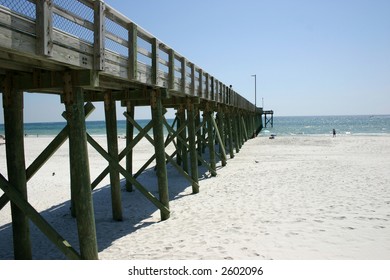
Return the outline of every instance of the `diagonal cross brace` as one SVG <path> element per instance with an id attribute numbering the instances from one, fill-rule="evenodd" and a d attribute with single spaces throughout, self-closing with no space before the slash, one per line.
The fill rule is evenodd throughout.
<path id="1" fill-rule="evenodd" d="M 184 171 L 181 167 L 174 162 L 172 158 L 177 151 L 175 151 L 172 156 L 169 156 L 166 152 L 166 159 L 191 183 L 196 183 L 189 175 L 188 173 Z M 170 137 L 167 138 L 165 142 L 165 146 L 169 145 L 169 144 L 176 136 L 172 132 L 173 130 L 166 121 L 165 117 L 164 120 L 164 124 L 171 129 L 170 133 Z M 155 159 L 155 155 L 153 155 L 142 168 L 138 171 L 134 177 L 138 177 L 143 170 L 146 169 L 149 164 Z M 143 129 L 125 112 L 124 114 L 128 121 L 130 121 L 138 130 Z M 177 133 L 177 136 L 184 129 L 185 129 L 187 123 L 186 121 L 179 129 Z M 154 145 L 154 140 L 153 138 L 147 134 L 145 136 L 152 145 Z"/>
<path id="2" fill-rule="evenodd" d="M 0 173 L 0 187 L 4 192 L 19 209 L 40 229 L 49 239 L 55 245 L 59 248 L 60 251 L 64 253 L 67 258 L 71 259 L 81 259 L 81 257 L 75 249 L 60 235 L 56 231 L 23 197 L 18 190 L 16 190 Z"/>
<path id="3" fill-rule="evenodd" d="M 54 139 L 50 143 L 41 153 L 30 165 L 26 170 L 26 177 L 27 181 L 31 179 L 34 175 L 47 161 L 62 145 L 66 141 L 68 137 L 68 125 L 66 125 Z M 89 102 L 84 105 L 85 116 L 86 118 L 93 112 L 95 108 L 92 103 Z M 9 198 L 4 193 L 0 198 L 0 210 L 9 202 Z"/>
<path id="4" fill-rule="evenodd" d="M 87 132 L 87 139 L 90 144 L 110 163 L 114 165 L 115 169 L 116 167 L 120 173 L 137 188 L 140 192 L 158 208 L 163 212 L 168 214 L 170 211 L 167 207 L 162 204 L 156 197 L 140 184 L 137 180 L 132 177 L 132 174 L 130 174 L 118 163 L 120 162 L 115 161 Z"/>
<path id="5" fill-rule="evenodd" d="M 120 161 L 129 153 L 131 149 L 133 149 L 136 144 L 143 138 L 152 127 L 152 122 L 150 121 L 145 127 L 133 140 L 130 145 L 127 146 L 119 155 L 119 161 Z M 92 182 L 91 187 L 93 189 L 100 183 L 109 172 L 109 167 L 108 165 L 99 176 Z"/>

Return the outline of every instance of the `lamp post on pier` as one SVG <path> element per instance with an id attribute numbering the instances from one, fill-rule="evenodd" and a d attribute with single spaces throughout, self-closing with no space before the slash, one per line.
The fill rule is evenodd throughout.
<path id="1" fill-rule="evenodd" d="M 251 76 L 255 78 L 255 113 L 256 111 L 256 106 L 257 92 L 256 93 L 257 89 L 257 84 L 256 86 L 257 83 L 256 78 L 256 74 L 252 75 Z"/>

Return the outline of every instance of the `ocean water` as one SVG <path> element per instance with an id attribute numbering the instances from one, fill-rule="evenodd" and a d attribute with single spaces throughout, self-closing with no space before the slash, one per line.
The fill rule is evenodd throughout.
<path id="1" fill-rule="evenodd" d="M 287 135 L 327 135 L 331 134 L 334 128 L 338 135 L 390 135 L 390 115 L 373 115 L 371 116 L 315 116 L 293 117 L 286 117 L 274 116 L 274 124 L 273 128 L 269 127 L 263 129 L 261 135 L 275 134 L 280 136 Z M 57 122 L 53 123 L 26 123 L 24 128 L 26 136 L 45 136 L 58 134 L 65 126 L 66 122 Z M 87 130 L 90 135 L 106 135 L 105 121 L 87 121 Z M 118 136 L 124 136 L 126 132 L 126 120 L 118 120 Z M 137 120 L 137 123 L 142 127 L 146 126 L 150 120 Z M 0 134 L 4 135 L 4 125 L 0 123 Z M 167 119 L 169 124 L 173 124 L 173 119 Z M 138 133 L 138 129 L 134 129 L 134 134 Z"/>
<path id="2" fill-rule="evenodd" d="M 66 122 L 47 122 L 43 123 L 24 123 L 24 131 L 25 135 L 30 137 L 49 136 L 57 135 L 66 125 Z M 106 130 L 105 121 L 87 121 L 86 123 L 87 131 L 90 135 L 101 136 L 106 135 Z M 117 124 L 118 136 L 122 136 L 126 135 L 126 120 L 118 120 Z M 137 122 L 142 128 L 146 126 L 151 120 L 137 120 Z M 4 135 L 4 124 L 0 124 L 0 134 Z M 172 125 L 174 119 L 167 119 L 168 124 Z M 138 134 L 138 129 L 134 128 L 134 135 Z M 151 129 L 148 133 L 152 133 Z"/>
<path id="3" fill-rule="evenodd" d="M 262 130 L 261 135 L 273 134 L 281 136 L 286 135 L 328 135 L 332 134 L 332 129 L 336 130 L 337 135 L 386 135 L 390 135 L 390 115 L 365 115 L 361 116 L 313 116 L 291 117 L 282 117 L 274 116 L 273 128 L 268 126 Z"/>

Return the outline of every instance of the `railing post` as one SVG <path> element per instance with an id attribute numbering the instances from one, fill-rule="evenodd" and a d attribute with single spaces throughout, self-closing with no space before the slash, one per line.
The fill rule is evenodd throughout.
<path id="1" fill-rule="evenodd" d="M 152 48 L 152 57 L 151 76 L 151 80 L 153 85 L 158 85 L 158 78 L 159 60 L 159 43 L 157 39 L 153 37 L 151 46 Z"/>
<path id="2" fill-rule="evenodd" d="M 204 97 L 203 92 L 204 89 L 203 84 L 203 70 L 201 69 L 199 69 L 199 81 L 198 96 L 199 97 L 201 98 Z"/>
<path id="3" fill-rule="evenodd" d="M 128 50 L 129 54 L 128 55 L 128 78 L 131 80 L 136 80 L 137 78 L 137 53 L 138 55 L 137 46 L 137 25 L 133 23 L 130 23 L 128 27 L 128 44 L 129 42 Z"/>
<path id="4" fill-rule="evenodd" d="M 168 89 L 174 89 L 175 85 L 174 83 L 175 79 L 175 58 L 174 51 L 173 49 L 169 49 L 168 56 L 169 54 L 169 62 L 168 85 Z"/>
<path id="5" fill-rule="evenodd" d="M 105 62 L 105 3 L 100 0 L 96 0 L 98 1 L 94 1 L 94 70 L 99 71 L 104 70 Z"/>
<path id="6" fill-rule="evenodd" d="M 181 62 L 181 88 L 183 93 L 185 94 L 186 92 L 186 78 L 187 80 L 186 73 L 186 67 L 187 61 L 185 57 L 182 57 Z"/>
<path id="7" fill-rule="evenodd" d="M 215 86 L 214 77 L 211 76 L 210 79 L 210 91 L 209 100 L 210 100 L 214 101 L 215 99 L 214 100 L 215 92 Z"/>
<path id="8" fill-rule="evenodd" d="M 191 93 L 190 93 L 193 97 L 195 94 L 195 66 L 192 62 L 190 66 L 191 70 Z"/>
<path id="9" fill-rule="evenodd" d="M 53 45 L 52 41 L 53 29 L 53 21 L 52 4 L 52 0 L 36 0 L 36 29 L 37 41 L 36 39 L 37 55 L 52 56 L 52 49 Z"/>
<path id="10" fill-rule="evenodd" d="M 205 96 L 206 100 L 210 100 L 210 77 L 208 73 L 206 73 L 205 82 Z"/>

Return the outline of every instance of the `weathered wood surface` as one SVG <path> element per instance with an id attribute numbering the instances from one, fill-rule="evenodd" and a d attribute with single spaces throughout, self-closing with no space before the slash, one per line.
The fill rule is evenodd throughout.
<path id="1" fill-rule="evenodd" d="M 19 69 L 26 71 L 31 71 L 35 68 L 52 70 L 70 68 L 78 70 L 89 70 L 94 71 L 97 79 L 88 86 L 95 88 L 110 88 L 115 89 L 136 88 L 142 85 L 147 85 L 165 88 L 169 89 L 169 95 L 198 97 L 205 101 L 210 101 L 235 107 L 250 111 L 254 108 L 251 103 L 233 90 L 137 25 L 101 1 L 85 0 L 66 0 L 51 2 L 44 0 L 19 0 L 16 4 L 11 1 L 7 1 L 0 5 L 0 61 L 4 70 Z M 26 3 L 35 8 L 36 14 L 28 10 L 22 10 Z M 110 84 L 104 84 L 104 77 L 110 78 Z"/>

